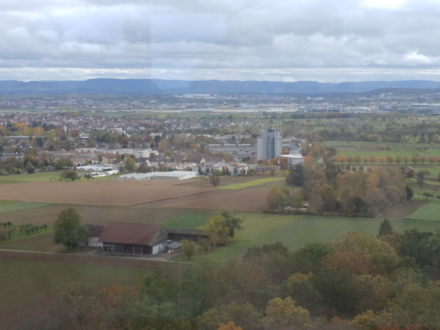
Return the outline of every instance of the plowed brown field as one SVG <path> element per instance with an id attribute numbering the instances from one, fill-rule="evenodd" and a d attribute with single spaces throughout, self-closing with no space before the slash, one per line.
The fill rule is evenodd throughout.
<path id="1" fill-rule="evenodd" d="M 179 181 L 165 180 L 131 181 L 123 180 L 111 180 L 107 181 L 94 181 L 77 183 L 67 182 L 34 182 L 5 185 L 0 191 L 0 200 L 24 201 L 33 202 L 60 203 L 107 205 L 116 205 L 127 206 L 156 201 L 171 198 L 200 194 L 206 192 L 213 191 L 212 187 L 201 188 L 181 185 Z"/>
<path id="2" fill-rule="evenodd" d="M 156 224 L 192 214 L 195 212 L 187 209 L 168 208 L 166 209 L 157 209 L 152 206 L 146 207 L 150 204 L 140 204 L 142 205 L 132 207 L 114 206 L 86 205 L 71 205 L 78 211 L 82 218 L 82 223 L 87 224 L 96 224 L 105 225 L 112 221 L 117 222 L 150 223 L 156 223 Z M 28 224 L 41 225 L 46 224 L 52 227 L 57 218 L 58 213 L 71 204 L 60 204 L 40 208 L 13 212 L 3 213 L 1 218 L 3 222 L 10 222 L 16 225 Z"/>
<path id="3" fill-rule="evenodd" d="M 176 198 L 169 199 L 161 201 L 139 205 L 144 207 L 165 208 L 180 208 L 199 209 L 218 210 L 223 207 L 226 207 L 236 212 L 261 212 L 266 206 L 267 191 L 253 188 L 246 188 L 248 189 L 229 191 L 231 190 L 220 190 L 212 191 L 201 194 Z"/>

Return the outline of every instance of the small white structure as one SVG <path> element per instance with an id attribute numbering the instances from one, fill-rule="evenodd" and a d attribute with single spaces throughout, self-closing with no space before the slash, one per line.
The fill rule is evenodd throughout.
<path id="1" fill-rule="evenodd" d="M 288 166 L 303 165 L 304 163 L 304 157 L 300 154 L 285 154 L 287 155 L 282 155 L 278 157 L 282 157 L 286 159 L 287 163 Z"/>
<path id="2" fill-rule="evenodd" d="M 97 165 L 87 165 L 83 166 L 78 166 L 77 165 L 76 170 L 81 171 L 100 172 L 110 171 L 114 170 L 113 166 Z"/>
<path id="3" fill-rule="evenodd" d="M 98 241 L 103 232 L 105 228 L 105 226 L 95 225 L 86 225 L 90 233 L 86 245 L 92 247 L 98 247 L 103 248 L 103 243 Z"/>
<path id="4" fill-rule="evenodd" d="M 139 173 L 133 173 L 119 176 L 118 179 L 127 179 L 140 180 L 161 179 L 165 179 L 184 180 L 191 179 L 199 176 L 197 172 L 185 171 L 172 171 L 170 172 L 161 172 Z"/>

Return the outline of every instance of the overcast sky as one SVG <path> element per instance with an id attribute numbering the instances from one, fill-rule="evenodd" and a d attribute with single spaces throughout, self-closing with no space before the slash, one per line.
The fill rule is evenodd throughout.
<path id="1" fill-rule="evenodd" d="M 440 0 L 184 0 L 0 0 L 0 80 L 80 80 L 99 77 L 203 80 L 207 79 L 230 80 L 267 80 L 286 81 L 313 80 L 331 82 L 379 80 L 440 80 Z"/>

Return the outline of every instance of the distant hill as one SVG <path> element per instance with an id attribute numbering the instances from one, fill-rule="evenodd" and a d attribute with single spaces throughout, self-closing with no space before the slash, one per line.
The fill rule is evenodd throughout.
<path id="1" fill-rule="evenodd" d="M 190 94 L 223 93 L 252 94 L 258 93 L 265 94 L 312 94 L 369 92 L 380 89 L 388 90 L 403 89 L 440 89 L 440 82 L 430 81 L 393 81 L 389 82 L 383 81 L 355 82 L 329 83 L 323 83 L 312 81 L 284 82 L 260 81 L 221 81 L 217 80 L 195 81 L 148 79 L 91 79 L 84 81 L 34 81 L 30 82 L 12 81 L 0 81 L 0 94 L 14 93 L 19 94 L 63 94 L 70 93 L 93 94 Z"/>

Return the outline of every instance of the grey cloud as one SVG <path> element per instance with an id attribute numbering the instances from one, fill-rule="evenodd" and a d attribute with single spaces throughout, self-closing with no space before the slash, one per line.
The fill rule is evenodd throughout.
<path id="1" fill-rule="evenodd" d="M 306 78 L 331 81 L 340 79 L 351 80 L 377 78 L 382 71 L 383 79 L 391 77 L 438 77 L 437 70 L 440 64 L 439 27 L 440 5 L 434 1 L 404 1 L 401 5 L 395 0 L 368 1 L 328 0 L 279 0 L 270 2 L 266 0 L 220 0 L 216 1 L 198 0 L 127 1 L 117 0 L 52 1 L 45 0 L 40 8 L 32 7 L 32 3 L 6 1 L 0 4 L 0 69 L 0 79 L 9 79 L 14 69 L 20 69 L 19 76 L 27 74 L 38 80 L 38 72 L 43 76 L 56 76 L 60 79 L 95 74 L 100 77 L 110 75 L 131 77 L 141 75 L 163 75 L 169 77 L 208 77 L 212 79 L 257 79 L 262 80 Z"/>

